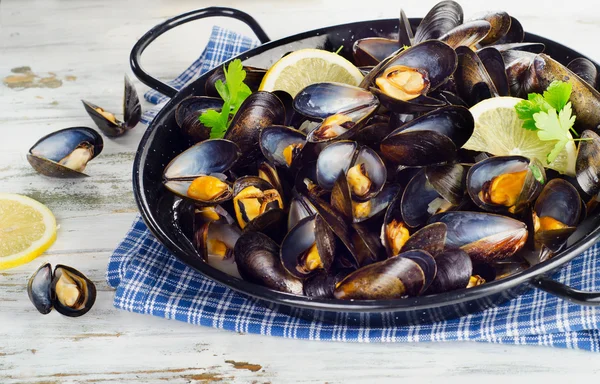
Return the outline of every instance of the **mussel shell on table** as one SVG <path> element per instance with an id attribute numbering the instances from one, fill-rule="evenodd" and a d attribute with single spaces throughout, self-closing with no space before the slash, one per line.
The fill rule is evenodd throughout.
<path id="1" fill-rule="evenodd" d="M 53 307 L 53 300 L 51 288 L 53 274 L 51 265 L 48 263 L 44 263 L 30 278 L 28 284 L 28 295 L 30 300 L 41 314 L 46 314 L 50 313 Z"/>
<path id="2" fill-rule="evenodd" d="M 74 127 L 61 130 L 48 134 L 36 142 L 30 149 L 27 158 L 32 167 L 40 174 L 51 177 L 66 178 L 73 178 L 86 177 L 87 175 L 83 172 L 88 162 L 100 154 L 103 148 L 103 139 L 95 130 L 85 127 Z"/>

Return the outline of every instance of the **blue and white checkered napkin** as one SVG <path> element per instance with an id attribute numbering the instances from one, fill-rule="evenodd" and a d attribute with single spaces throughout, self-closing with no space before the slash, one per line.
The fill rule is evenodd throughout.
<path id="1" fill-rule="evenodd" d="M 426 325 L 405 327 L 372 327 L 365 318 L 360 325 L 350 325 L 342 315 L 336 325 L 291 317 L 277 311 L 276 307 L 266 308 L 256 300 L 238 293 L 210 280 L 181 262 L 156 240 L 138 215 L 129 232 L 110 258 L 107 274 L 108 283 L 116 289 L 114 304 L 117 308 L 197 324 L 234 331 L 302 339 L 365 342 L 412 342 L 465 340 L 512 344 L 531 344 L 596 351 L 600 351 L 600 310 L 572 304 L 535 289 L 499 307 L 458 319 Z M 209 45 L 200 58 L 185 72 L 172 83 L 176 87 L 180 87 L 203 72 L 224 60 L 255 45 L 254 41 L 220 28 L 214 28 Z M 599 290 L 595 282 L 600 280 L 600 245 L 596 245 L 575 259 L 557 274 L 556 279 L 578 289 Z M 145 97 L 154 102 L 161 102 L 161 95 L 151 90 Z"/>

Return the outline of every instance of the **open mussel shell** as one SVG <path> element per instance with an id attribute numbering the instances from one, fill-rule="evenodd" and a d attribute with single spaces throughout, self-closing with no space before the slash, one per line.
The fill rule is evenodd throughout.
<path id="1" fill-rule="evenodd" d="M 299 92 L 294 99 L 294 107 L 297 112 L 311 119 L 322 120 L 320 124 L 307 135 L 307 141 L 316 143 L 349 138 L 357 132 L 367 121 L 379 106 L 379 101 L 373 94 L 364 89 L 341 83 L 317 83 L 308 86 Z"/>
<path id="2" fill-rule="evenodd" d="M 462 8 L 456 1 L 441 1 L 434 6 L 422 20 L 417 29 L 414 36 L 414 45 L 427 40 L 437 39 L 449 31 L 463 23 L 464 16 Z"/>
<path id="3" fill-rule="evenodd" d="M 334 261 L 336 244 L 336 239 L 333 233 L 327 225 L 319 215 L 314 216 L 303 219 L 293 228 L 289 232 L 281 244 L 280 254 L 282 263 L 285 269 L 291 274 L 299 278 L 305 278 L 319 270 L 329 271 Z"/>
<path id="4" fill-rule="evenodd" d="M 63 265 L 57 265 L 54 269 L 51 289 L 54 309 L 65 316 L 74 317 L 78 317 L 83 315 L 89 311 L 94 304 L 96 299 L 96 287 L 87 277 L 80 272 L 70 267 Z"/>
<path id="5" fill-rule="evenodd" d="M 528 78 L 530 75 L 530 70 L 537 55 L 531 52 L 516 50 L 509 50 L 505 51 L 501 51 L 502 56 L 505 63 L 505 69 L 507 76 L 511 96 L 523 98 L 527 98 L 527 94 L 530 88 L 530 81 Z"/>
<path id="6" fill-rule="evenodd" d="M 490 33 L 492 26 L 487 20 L 472 20 L 456 27 L 439 37 L 440 41 L 444 42 L 453 48 L 455 48 L 462 46 L 470 48 L 475 46 L 483 40 Z"/>
<path id="7" fill-rule="evenodd" d="M 259 91 L 252 94 L 244 101 L 231 121 L 224 138 L 232 141 L 238 145 L 242 154 L 246 160 L 256 157 L 260 151 L 259 148 L 259 136 L 262 129 L 268 126 L 275 125 L 282 125 L 285 123 L 286 115 L 285 107 L 280 99 L 272 93 L 264 91 Z"/>
<path id="8" fill-rule="evenodd" d="M 303 286 L 302 281 L 287 272 L 281 263 L 279 253 L 280 253 L 279 246 L 267 236 L 261 233 L 255 232 L 246 232 L 237 240 L 234 250 L 234 256 L 239 272 L 243 279 L 278 291 L 301 295 L 303 292 Z"/>
<path id="9" fill-rule="evenodd" d="M 130 129 L 134 128 L 140 120 L 142 112 L 140 102 L 135 87 L 129 78 L 125 75 L 125 82 L 123 102 L 123 109 L 124 121 L 118 120 L 113 113 L 109 112 L 98 106 L 92 103 L 82 100 L 84 107 L 92 119 L 103 133 L 110 137 L 116 137 L 120 136 Z"/>
<path id="10" fill-rule="evenodd" d="M 398 256 L 362 267 L 349 275 L 336 286 L 334 293 L 335 298 L 345 300 L 352 299 L 363 300 L 394 299 L 419 295 L 426 288 L 427 277 L 419 264 L 413 259 L 424 259 L 426 252 L 418 250 L 403 253 Z"/>
<path id="11" fill-rule="evenodd" d="M 520 22 L 515 18 L 511 16 L 510 27 L 504 36 L 503 36 L 494 43 L 497 44 L 502 44 L 519 43 L 523 42 L 525 35 L 524 30 Z"/>
<path id="12" fill-rule="evenodd" d="M 458 66 L 455 73 L 455 78 L 457 86 L 458 96 L 464 100 L 471 106 L 472 106 L 485 99 L 493 97 L 500 96 L 495 85 L 480 58 L 474 51 L 467 47 L 458 47 L 456 51 L 458 58 Z"/>
<path id="13" fill-rule="evenodd" d="M 229 140 L 219 139 L 211 139 L 199 143 L 191 147 L 173 159 L 166 167 L 163 174 L 163 183 L 167 189 L 181 197 L 193 200 L 202 205 L 215 205 L 231 199 L 233 192 L 231 186 L 223 179 L 220 184 L 216 179 L 224 178 L 223 173 L 228 171 L 237 161 L 241 154 L 237 145 Z M 190 187 L 194 181 L 198 182 L 197 180 L 201 181 L 198 188 L 203 188 L 206 183 L 206 193 L 189 195 Z M 220 193 L 213 193 L 212 187 L 217 183 Z M 208 177 L 212 179 L 198 179 L 201 177 Z"/>
<path id="14" fill-rule="evenodd" d="M 456 106 L 447 106 L 428 113 L 406 123 L 392 132 L 381 142 L 380 149 L 383 156 L 395 164 L 405 166 L 421 166 L 445 164 L 453 161 L 456 157 L 456 150 L 464 145 L 473 133 L 474 125 L 473 117 L 467 108 Z"/>
<path id="15" fill-rule="evenodd" d="M 223 272 L 235 277 L 241 278 L 236 265 L 233 253 L 234 248 L 237 241 L 241 235 L 241 231 L 236 226 L 213 221 L 204 223 L 197 228 L 193 239 L 193 243 L 200 255 L 207 264 Z"/>
<path id="16" fill-rule="evenodd" d="M 469 283 L 473 270 L 473 265 L 471 259 L 467 253 L 460 249 L 449 249 L 435 257 L 435 261 L 437 266 L 437 273 L 427 293 L 440 293 L 459 289 L 466 288 Z"/>
<path id="17" fill-rule="evenodd" d="M 51 312 L 53 305 L 53 300 L 51 288 L 52 280 L 52 268 L 50 264 L 46 263 L 39 268 L 29 279 L 27 288 L 29 299 L 40 313 L 45 315 Z"/>
<path id="18" fill-rule="evenodd" d="M 401 48 L 402 48 L 398 40 L 394 40 L 380 37 L 370 37 L 361 39 L 355 41 L 352 48 L 353 52 L 353 56 L 358 67 L 359 66 L 374 66 Z"/>
<path id="19" fill-rule="evenodd" d="M 520 211 L 527 205 L 533 203 L 540 193 L 546 180 L 544 168 L 538 160 L 520 156 L 498 156 L 483 160 L 473 165 L 469 170 L 467 176 L 467 191 L 475 204 L 486 211 L 505 213 L 516 213 Z"/>
<path id="20" fill-rule="evenodd" d="M 324 149 L 320 153 L 317 160 L 317 181 L 320 187 L 328 191 L 333 189 L 333 185 L 341 174 L 345 174 L 353 198 L 358 201 L 366 201 L 371 199 L 377 195 L 382 190 L 387 178 L 387 170 L 385 165 L 379 156 L 374 150 L 367 146 L 359 147 L 357 143 L 353 141 L 339 141 L 329 145 Z"/>
<path id="21" fill-rule="evenodd" d="M 524 90 L 528 93 L 536 92 L 543 93 L 554 80 L 566 81 L 572 85 L 572 90 L 570 101 L 572 104 L 573 114 L 577 116 L 575 127 L 580 133 L 587 129 L 596 129 L 600 124 L 600 116 L 597 112 L 600 108 L 600 93 L 594 87 L 563 65 L 544 53 L 536 55 L 533 61 L 533 65 L 529 67 L 528 77 L 524 79 L 525 86 Z"/>
<path id="22" fill-rule="evenodd" d="M 244 66 L 243 68 L 245 72 L 244 84 L 248 86 L 253 93 L 257 91 L 264 76 L 267 71 L 266 69 L 248 66 Z M 215 86 L 218 81 L 226 82 L 224 70 L 224 66 L 221 66 L 211 74 L 206 81 L 205 86 L 205 95 L 213 97 L 218 97 L 220 96 Z"/>
<path id="23" fill-rule="evenodd" d="M 464 211 L 454 211 L 434 215 L 429 222 L 441 222 L 447 225 L 446 242 L 446 248 L 462 248 L 475 262 L 492 262 L 508 258 L 523 248 L 527 240 L 528 234 L 527 225 L 520 221 L 508 217 L 495 214 Z"/>
<path id="24" fill-rule="evenodd" d="M 581 136 L 581 140 L 579 144 L 576 162 L 576 172 L 577 182 L 583 191 L 590 196 L 597 196 L 600 191 L 600 183 L 598 182 L 600 179 L 600 136 L 592 130 L 585 130 Z"/>
<path id="25" fill-rule="evenodd" d="M 27 158 L 32 167 L 39 173 L 49 177 L 70 178 L 86 177 L 87 175 L 83 172 L 88 162 L 100 154 L 103 148 L 103 139 L 95 130 L 85 127 L 74 127 L 57 131 L 45 136 L 36 142 L 30 149 Z"/>
<path id="26" fill-rule="evenodd" d="M 316 211 L 310 202 L 303 195 L 297 194 L 291 199 L 289 206 L 288 218 L 287 225 L 288 231 L 292 229 L 298 222 L 307 217 L 314 215 Z"/>
<path id="27" fill-rule="evenodd" d="M 576 188 L 566 180 L 560 179 L 554 179 L 548 182 L 535 202 L 533 215 L 534 227 L 534 238 L 537 246 L 542 245 L 554 250 L 561 246 L 568 237 L 575 231 L 580 219 L 581 211 L 581 198 Z"/>
<path id="28" fill-rule="evenodd" d="M 302 151 L 306 143 L 306 135 L 302 132 L 287 126 L 276 125 L 266 127 L 260 132 L 259 141 L 263 155 L 272 163 L 278 166 L 286 168 L 290 168 L 294 163 L 300 159 Z"/>
<path id="29" fill-rule="evenodd" d="M 175 111 L 175 118 L 176 122 L 184 134 L 195 142 L 199 142 L 209 138 L 211 129 L 200 122 L 199 118 L 205 111 L 212 110 L 220 111 L 223 106 L 223 100 L 215 97 L 197 96 L 193 96 L 187 98 L 180 102 Z"/>
<path id="30" fill-rule="evenodd" d="M 504 60 L 500 51 L 493 47 L 487 47 L 477 51 L 477 55 L 479 58 L 489 76 L 497 91 L 500 96 L 508 96 L 510 91 L 509 89 L 508 78 L 506 73 Z"/>
<path id="31" fill-rule="evenodd" d="M 242 229 L 271 210 L 283 210 L 283 204 L 282 197 L 277 189 L 268 182 L 260 178 L 253 176 L 244 176 L 237 179 L 233 185 L 233 203 L 237 222 Z M 265 220 L 264 224 L 260 224 L 257 230 L 262 230 L 274 221 L 278 221 L 285 218 L 283 211 L 277 218 L 273 217 L 273 219 Z M 281 228 L 286 228 L 283 224 Z"/>
<path id="32" fill-rule="evenodd" d="M 400 206 L 403 222 L 410 227 L 415 228 L 424 225 L 430 217 L 438 213 L 448 211 L 459 204 L 465 187 L 465 170 L 463 166 L 459 164 L 443 167 L 450 172 L 445 173 L 438 170 L 431 170 L 428 175 L 428 171 L 429 167 L 423 169 L 412 178 L 405 188 L 401 201 Z"/>
<path id="33" fill-rule="evenodd" d="M 567 68 L 576 74 L 594 88 L 598 89 L 598 69 L 594 63 L 589 60 L 585 58 L 581 57 L 572 60 L 567 66 Z"/>
<path id="34" fill-rule="evenodd" d="M 494 44 L 506 35 L 510 29 L 511 25 L 511 18 L 506 12 L 502 11 L 491 11 L 480 14 L 473 16 L 470 20 L 484 20 L 489 23 L 491 28 L 487 34 L 479 43 L 482 46 Z"/>
<path id="35" fill-rule="evenodd" d="M 440 41 L 426 41 L 401 52 L 386 60 L 385 64 L 375 68 L 372 74 L 366 76 L 361 86 L 368 88 L 375 94 L 386 108 L 399 113 L 411 113 L 428 111 L 443 106 L 444 102 L 427 96 L 447 81 L 454 72 L 457 66 L 457 57 L 453 48 Z M 407 76 L 411 78 L 411 82 L 401 81 Z"/>

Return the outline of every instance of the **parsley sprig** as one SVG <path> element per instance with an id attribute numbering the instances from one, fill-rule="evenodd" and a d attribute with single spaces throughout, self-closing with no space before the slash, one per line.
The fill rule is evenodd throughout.
<path id="1" fill-rule="evenodd" d="M 573 127 L 576 117 L 572 112 L 571 104 L 569 100 L 572 92 L 572 87 L 570 83 L 559 81 L 553 81 L 544 92 L 543 95 L 538 93 L 529 93 L 528 100 L 524 100 L 515 105 L 515 109 L 520 119 L 523 120 L 523 128 L 532 131 L 537 131 L 538 138 L 542 141 L 556 141 L 555 145 L 551 152 L 547 154 L 547 162 L 551 164 L 570 141 L 578 141 L 581 139 L 573 139 L 573 136 L 577 137 L 577 134 Z"/>
<path id="2" fill-rule="evenodd" d="M 241 60 L 237 59 L 229 63 L 227 68 L 223 67 L 225 78 L 225 83 L 218 79 L 215 84 L 215 88 L 224 102 L 221 111 L 213 110 L 205 111 L 199 118 L 200 122 L 211 129 L 210 136 L 211 139 L 218 138 L 222 138 L 226 132 L 231 120 L 230 118 L 235 115 L 241 105 L 247 97 L 251 94 L 251 90 L 244 82 L 246 75 Z"/>

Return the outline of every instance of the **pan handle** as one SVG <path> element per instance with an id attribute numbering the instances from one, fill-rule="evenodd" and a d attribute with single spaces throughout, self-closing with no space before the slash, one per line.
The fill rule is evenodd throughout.
<path id="1" fill-rule="evenodd" d="M 536 287 L 546 292 L 576 304 L 590 306 L 600 306 L 600 292 L 588 292 L 574 289 L 564 284 L 558 282 L 548 277 L 539 277 L 531 283 Z"/>
<path id="2" fill-rule="evenodd" d="M 132 70 L 135 75 L 141 82 L 154 89 L 171 98 L 177 94 L 178 90 L 152 76 L 145 71 L 140 63 L 140 59 L 143 52 L 155 39 L 164 33 L 180 25 L 196 20 L 211 17 L 227 17 L 236 19 L 242 21 L 251 28 L 261 43 L 265 43 L 271 40 L 256 20 L 246 13 L 232 8 L 220 7 L 209 7 L 207 8 L 199 9 L 178 15 L 154 27 L 141 37 L 133 47 L 130 56 L 130 63 Z"/>

